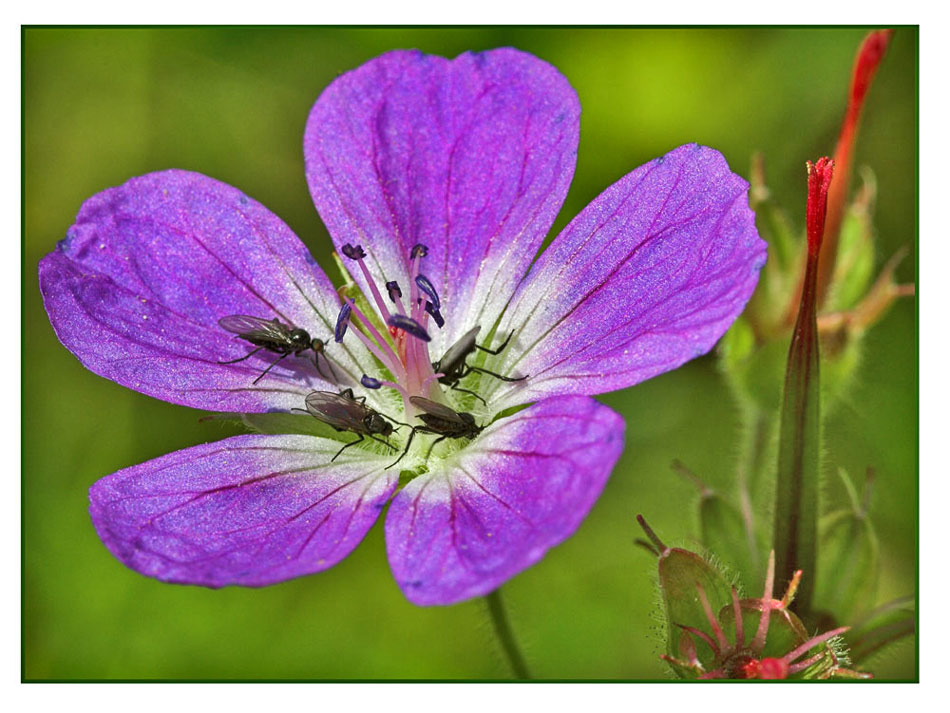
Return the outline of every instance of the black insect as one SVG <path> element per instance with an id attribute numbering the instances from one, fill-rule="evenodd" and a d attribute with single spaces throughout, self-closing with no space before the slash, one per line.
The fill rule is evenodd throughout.
<path id="1" fill-rule="evenodd" d="M 349 431 L 357 434 L 359 439 L 343 445 L 330 461 L 332 462 L 347 448 L 363 441 L 365 435 L 395 450 L 395 446 L 383 439 L 393 433 L 394 427 L 384 415 L 365 405 L 365 397 L 354 397 L 352 389 L 347 388 L 338 394 L 333 392 L 313 391 L 305 399 L 306 409 L 314 418 L 327 424 L 341 432 Z"/>
<path id="2" fill-rule="evenodd" d="M 427 461 L 435 445 L 448 438 L 474 438 L 481 433 L 483 427 L 477 425 L 472 415 L 466 412 L 458 412 L 447 406 L 419 396 L 410 396 L 410 402 L 424 412 L 418 415 L 425 425 L 413 427 L 402 454 L 389 467 L 395 466 L 407 452 L 416 433 L 440 435 L 430 446 L 425 457 Z"/>
<path id="3" fill-rule="evenodd" d="M 480 367 L 471 366 L 466 363 L 467 357 L 477 349 L 488 354 L 497 355 L 505 349 L 514 333 L 513 330 L 501 345 L 494 350 L 476 343 L 476 337 L 481 327 L 476 325 L 453 344 L 437 362 L 433 362 L 432 366 L 435 372 L 444 374 L 438 381 L 454 390 L 470 394 L 484 403 L 484 399 L 479 396 L 472 391 L 458 386 L 459 382 L 471 373 L 479 373 L 488 375 L 507 382 L 515 382 L 525 380 L 527 376 L 513 378 L 504 376 Z"/>
<path id="4" fill-rule="evenodd" d="M 325 353 L 325 343 L 322 339 L 312 338 L 306 330 L 283 324 L 277 319 L 270 320 L 246 315 L 230 315 L 220 319 L 218 323 L 224 329 L 251 343 L 257 347 L 245 356 L 234 360 L 218 362 L 220 364 L 232 364 L 247 360 L 259 351 L 264 350 L 281 355 L 273 362 L 254 380 L 254 384 L 258 383 L 276 364 L 291 354 L 297 356 L 308 350 L 314 351 L 314 364 L 320 374 L 324 376 L 320 366 L 320 355 L 323 355 L 334 381 L 336 376 Z"/>

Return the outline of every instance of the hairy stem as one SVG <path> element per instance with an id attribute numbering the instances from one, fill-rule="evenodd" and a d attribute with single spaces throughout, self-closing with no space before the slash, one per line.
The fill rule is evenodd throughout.
<path id="1" fill-rule="evenodd" d="M 500 589 L 496 589 L 485 597 L 489 612 L 499 641 L 504 651 L 515 677 L 519 679 L 530 679 L 531 677 L 524 658 L 518 645 L 509 621 L 500 593 Z"/>

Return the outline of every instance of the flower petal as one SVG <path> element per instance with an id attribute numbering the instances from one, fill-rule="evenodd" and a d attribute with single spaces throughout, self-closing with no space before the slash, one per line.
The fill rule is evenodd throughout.
<path id="1" fill-rule="evenodd" d="M 334 440 L 305 436 L 244 435 L 179 451 L 105 477 L 90 488 L 90 513 L 98 534 L 110 551 L 131 569 L 163 581 L 218 587 L 228 585 L 261 586 L 327 569 L 346 557 L 364 537 L 397 485 L 397 474 L 383 469 L 392 458 L 353 448 L 343 452 L 333 464 L 329 461 L 342 445 Z"/>
<path id="2" fill-rule="evenodd" d="M 714 150 L 693 144 L 680 147 L 632 172 L 602 193 L 564 229 L 536 262 L 515 295 L 497 333 L 515 332 L 512 344 L 489 368 L 511 376 L 529 376 L 516 384 L 483 378 L 479 392 L 497 409 L 565 393 L 596 394 L 629 386 L 674 368 L 710 350 L 742 310 L 753 291 L 766 258 L 766 245 L 758 236 L 747 198 L 748 183 L 730 171 L 723 156 Z"/>
<path id="3" fill-rule="evenodd" d="M 307 177 L 314 202 L 336 245 L 361 243 L 369 254 L 369 266 L 379 284 L 394 279 L 407 288 L 409 250 L 418 242 L 430 248 L 421 268 L 437 289 L 446 319 L 445 329 L 433 335 L 436 350 L 445 348 L 477 323 L 487 329 L 496 320 L 536 254 L 565 197 L 576 163 L 580 108 L 574 90 L 554 67 L 530 55 L 507 47 L 476 54 L 466 53 L 452 60 L 411 51 L 389 52 L 338 78 L 320 96 L 309 115 L 304 142 Z M 361 274 L 353 274 L 365 289 Z"/>
<path id="4" fill-rule="evenodd" d="M 455 453 L 443 468 L 410 481 L 395 497 L 386 519 L 387 552 L 396 580 L 408 599 L 418 605 L 449 604 L 488 593 L 514 575 L 540 560 L 549 548 L 563 541 L 575 531 L 598 497 L 622 449 L 624 423 L 616 413 L 589 398 L 576 396 L 548 399 L 490 426 L 473 442 Z"/>
<path id="5" fill-rule="evenodd" d="M 229 365 L 218 363 L 246 356 L 254 347 L 218 325 L 219 318 L 241 313 L 306 329 L 312 337 L 329 340 L 340 303 L 333 288 L 300 241 L 280 219 L 236 189 L 199 174 L 175 170 L 145 175 L 96 195 L 84 203 L 65 240 L 39 263 L 39 277 L 45 305 L 58 339 L 92 371 L 138 391 L 176 403 L 212 410 L 254 412 L 302 405 L 302 396 L 316 387 L 331 388 L 313 366 L 313 351 L 286 358 L 256 385 L 252 383 L 278 355 L 264 350 L 248 360 Z M 348 373 L 354 384 L 372 361 L 359 344 L 345 348 L 331 344 L 329 350 L 338 377 Z"/>

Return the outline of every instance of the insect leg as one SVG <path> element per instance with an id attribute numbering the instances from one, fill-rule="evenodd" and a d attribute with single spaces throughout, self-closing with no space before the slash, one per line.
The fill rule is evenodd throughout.
<path id="1" fill-rule="evenodd" d="M 508 344 L 514 333 L 513 329 L 508 336 L 502 344 L 497 349 L 493 350 L 487 347 L 481 345 L 475 344 L 475 348 L 482 351 L 493 355 L 497 355 L 506 348 Z"/>
<path id="2" fill-rule="evenodd" d="M 379 413 L 380 416 L 392 422 L 401 426 L 407 426 L 413 428 L 411 425 L 403 422 L 400 422 L 382 413 Z M 365 401 L 365 397 L 361 397 L 364 399 Z"/>
<path id="3" fill-rule="evenodd" d="M 394 450 L 397 448 L 387 441 L 383 439 L 371 434 L 369 437 L 374 440 Z"/>
<path id="4" fill-rule="evenodd" d="M 528 375 L 517 378 L 507 377 L 479 367 L 469 366 L 465 374 L 472 372 L 480 373 L 492 376 L 500 380 L 507 382 L 518 382 L 527 379 Z"/>
<path id="5" fill-rule="evenodd" d="M 324 353 L 324 362 L 326 363 L 329 370 L 332 378 L 332 382 L 338 382 L 338 378 L 336 374 L 328 357 Z M 324 375 L 320 367 L 320 354 L 316 351 L 314 361 L 316 367 L 321 376 L 325 376 Z"/>
<path id="6" fill-rule="evenodd" d="M 358 439 L 349 443 L 343 445 L 333 458 L 331 458 L 331 463 L 347 448 L 358 443 L 362 442 L 364 439 L 363 434 L 358 434 Z"/>
<path id="7" fill-rule="evenodd" d="M 487 403 L 484 399 L 474 392 L 470 390 L 462 388 L 458 386 L 458 382 L 455 382 L 449 387 L 453 390 L 469 394 L 480 400 L 483 404 L 487 405 Z"/>
<path id="8" fill-rule="evenodd" d="M 244 356 L 240 358 L 228 361 L 220 361 L 216 363 L 224 365 L 228 364 L 232 364 L 244 361 L 248 359 L 265 347 L 260 347 L 260 346 Z"/>
<path id="9" fill-rule="evenodd" d="M 415 427 L 411 431 L 405 447 L 403 451 L 397 459 L 393 463 L 385 468 L 388 469 L 395 466 L 405 455 L 407 453 L 416 432 Z"/>
<path id="10" fill-rule="evenodd" d="M 430 445 L 425 457 L 425 461 L 429 461 L 428 460 L 435 445 L 448 438 L 448 435 L 443 435 L 434 441 Z"/>
<path id="11" fill-rule="evenodd" d="M 285 352 L 279 356 L 277 360 L 270 364 L 264 372 L 255 379 L 252 383 L 256 384 L 278 363 L 290 354 L 292 352 Z"/>

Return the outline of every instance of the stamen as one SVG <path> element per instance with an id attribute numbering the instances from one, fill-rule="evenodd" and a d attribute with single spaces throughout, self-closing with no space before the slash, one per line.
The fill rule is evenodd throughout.
<path id="1" fill-rule="evenodd" d="M 341 249 L 341 250 L 345 256 L 351 259 L 358 260 L 366 257 L 366 254 L 360 245 L 354 246 L 350 244 L 345 244 Z"/>
<path id="2" fill-rule="evenodd" d="M 341 343 L 348 327 L 351 313 L 350 303 L 344 302 L 337 319 L 334 336 L 335 342 Z"/>
<path id="3" fill-rule="evenodd" d="M 428 253 L 428 248 L 422 243 L 414 245 L 410 252 L 410 284 L 409 311 L 403 310 L 403 314 L 409 315 L 418 322 L 423 321 L 423 316 L 422 301 L 419 295 L 419 285 L 416 279 L 420 272 L 420 267 L 421 259 L 425 257 Z"/>
<path id="4" fill-rule="evenodd" d="M 380 385 L 392 388 L 399 392 L 402 397 L 403 401 L 404 410 L 406 414 L 412 413 L 413 407 L 410 400 L 410 395 L 408 391 L 399 384 L 387 381 L 380 381 Z"/>
<path id="5" fill-rule="evenodd" d="M 432 316 L 437 325 L 441 329 L 444 325 L 444 319 L 439 310 L 437 306 L 434 305 L 430 302 L 428 300 L 425 304 L 425 310 L 428 314 Z"/>
<path id="6" fill-rule="evenodd" d="M 424 342 L 430 342 L 431 338 L 422 326 L 415 320 L 400 314 L 393 314 L 388 321 L 389 326 L 396 327 Z"/>
<path id="7" fill-rule="evenodd" d="M 429 376 L 424 379 L 421 385 L 421 390 L 424 391 L 427 386 L 431 383 L 443 377 L 445 374 L 441 372 L 435 373 Z"/>
<path id="8" fill-rule="evenodd" d="M 386 287 L 390 300 L 395 304 L 402 296 L 402 292 L 399 286 L 397 281 L 390 281 L 386 283 Z"/>
<path id="9" fill-rule="evenodd" d="M 366 388 L 375 390 L 380 389 L 382 385 L 381 381 L 369 376 L 365 374 L 361 377 L 360 383 Z"/>
<path id="10" fill-rule="evenodd" d="M 436 291 L 430 280 L 424 275 L 421 273 L 415 276 L 415 281 L 418 286 L 428 297 L 435 309 L 438 310 L 441 305 L 440 300 Z"/>
<path id="11" fill-rule="evenodd" d="M 349 298 L 344 298 L 362 324 L 376 341 L 380 349 L 384 351 L 385 355 L 377 349 L 375 349 L 371 346 L 372 342 L 358 329 L 354 331 L 363 338 L 365 336 L 364 342 L 384 365 L 385 364 L 394 375 L 405 375 L 405 369 L 402 362 L 392 349 L 388 342 L 383 338 L 370 321 Z"/>
<path id="12" fill-rule="evenodd" d="M 372 354 L 393 373 L 398 373 L 401 377 L 404 373 L 401 362 L 397 360 L 394 365 L 388 356 L 382 352 L 373 340 L 359 329 L 355 329 L 354 332 Z"/>
<path id="13" fill-rule="evenodd" d="M 343 246 L 342 250 L 346 256 L 357 261 L 365 280 L 376 303 L 378 311 L 384 321 L 388 320 L 390 313 L 379 291 L 373 278 L 365 264 L 364 259 L 367 255 L 361 246 L 354 246 L 347 244 Z"/>
<path id="14" fill-rule="evenodd" d="M 397 383 L 386 381 L 379 381 L 380 385 L 395 389 L 403 396 L 405 402 L 409 404 L 409 393 L 402 386 Z"/>

